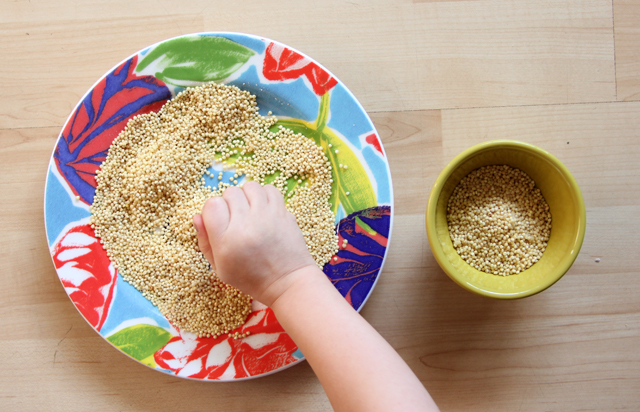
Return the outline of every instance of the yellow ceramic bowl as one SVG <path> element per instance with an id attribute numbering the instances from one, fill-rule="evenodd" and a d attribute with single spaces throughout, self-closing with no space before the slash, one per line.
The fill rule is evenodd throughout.
<path id="1" fill-rule="evenodd" d="M 438 263 L 451 279 L 464 288 L 475 293 L 493 298 L 510 299 L 526 297 L 540 292 L 551 286 L 563 276 L 575 261 L 583 242 L 586 223 L 586 213 L 582 196 L 578 185 L 569 171 L 558 159 L 542 149 L 526 143 L 507 140 L 484 142 L 465 150 L 446 166 L 437 179 L 430 193 L 426 215 L 427 234 L 432 251 Z M 549 205 L 552 216 L 552 227 L 548 245 L 540 260 L 531 267 L 521 273 L 504 277 L 479 271 L 469 265 L 457 254 L 449 237 L 446 215 L 446 209 L 449 197 L 461 179 L 474 170 L 483 166 L 504 164 L 522 170 L 533 179 Z"/>

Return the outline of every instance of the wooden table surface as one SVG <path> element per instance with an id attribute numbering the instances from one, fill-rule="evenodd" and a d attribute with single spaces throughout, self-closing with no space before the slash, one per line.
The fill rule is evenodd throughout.
<path id="1" fill-rule="evenodd" d="M 76 311 L 61 286 L 49 256 L 43 221 L 43 192 L 48 159 L 64 121 L 86 90 L 114 64 L 143 47 L 176 35 L 204 31 L 235 31 L 262 35 L 292 46 L 320 61 L 349 87 L 371 116 L 384 142 L 392 172 L 396 204 L 393 239 L 380 281 L 362 313 L 398 351 L 423 382 L 443 411 L 640 411 L 640 32 L 640 0 L 466 0 L 271 2 L 260 1 L 2 0 L 0 6 L 0 266 L 0 411 L 248 411 L 327 411 L 331 407 L 316 377 L 306 362 L 266 378 L 231 384 L 193 382 L 164 375 L 126 358 L 98 336 Z M 572 268 L 556 285 L 541 294 L 518 301 L 491 300 L 468 293 L 446 277 L 431 254 L 424 228 L 424 213 L 430 187 L 445 164 L 465 148 L 482 141 L 506 138 L 533 143 L 553 153 L 572 171 L 583 192 L 589 219 L 583 248 Z"/>

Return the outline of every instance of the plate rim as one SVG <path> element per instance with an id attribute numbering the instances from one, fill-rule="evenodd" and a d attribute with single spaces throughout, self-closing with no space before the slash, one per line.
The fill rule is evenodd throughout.
<path id="1" fill-rule="evenodd" d="M 344 83 L 322 64 L 307 54 L 282 42 L 265 37 L 243 32 L 223 31 L 203 31 L 184 34 L 164 39 L 142 48 L 122 59 L 103 74 L 94 82 L 80 98 L 67 117 L 58 133 L 49 160 L 45 180 L 43 202 L 43 212 L 45 235 L 48 245 L 49 256 L 53 265 L 58 280 L 63 288 L 65 294 L 81 317 L 97 334 L 101 339 L 105 341 L 120 353 L 140 364 L 150 369 L 175 378 L 201 382 L 237 382 L 255 379 L 268 376 L 285 370 L 306 360 L 304 354 L 298 359 L 284 366 L 259 374 L 240 378 L 220 379 L 196 378 L 181 376 L 175 373 L 170 373 L 161 368 L 156 368 L 146 364 L 126 353 L 113 344 L 94 327 L 80 311 L 67 292 L 58 273 L 49 243 L 51 239 L 46 223 L 47 219 L 47 192 L 51 170 L 54 165 L 54 155 L 64 130 L 76 111 L 81 105 L 85 99 L 105 77 L 127 61 L 138 55 L 145 50 L 151 49 L 161 44 L 178 38 L 203 36 L 228 38 L 224 35 L 254 38 L 265 43 L 275 43 L 295 52 L 316 64 L 340 84 L 372 126 L 380 141 L 380 145 L 389 182 L 390 210 L 389 231 L 383 259 L 375 279 L 368 293 L 356 311 L 360 312 L 372 295 L 382 274 L 388 255 L 392 237 L 395 207 L 393 183 L 389 161 L 384 145 L 375 125 L 361 103 Z M 56 244 L 57 236 L 51 244 Z M 224 80 L 215 83 L 225 84 Z M 120 274 L 116 271 L 116 277 Z M 58 237 L 65 233 L 61 232 Z"/>

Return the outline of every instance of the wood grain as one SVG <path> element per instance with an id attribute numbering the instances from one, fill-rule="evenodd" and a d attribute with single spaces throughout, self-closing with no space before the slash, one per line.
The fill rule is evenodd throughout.
<path id="1" fill-rule="evenodd" d="M 266 378 L 234 384 L 210 384 L 183 380 L 157 373 L 123 356 L 98 336 L 73 307 L 56 277 L 45 238 L 42 207 L 46 166 L 60 128 L 79 99 L 100 76 L 130 54 L 154 42 L 185 33 L 208 30 L 249 32 L 280 40 L 316 58 L 346 84 L 369 111 L 385 145 L 394 183 L 395 212 L 393 235 L 383 275 L 362 313 L 404 357 L 444 411 L 591 411 L 640 410 L 640 202 L 640 102 L 634 102 L 640 94 L 640 1 L 598 0 L 337 1 L 311 2 L 148 1 L 96 0 L 91 2 L 30 0 L 0 2 L 0 286 L 0 343 L 4 373 L 0 375 L 0 410 L 103 411 L 213 410 L 218 411 L 328 411 L 331 405 L 306 362 Z M 445 276 L 431 254 L 424 227 L 424 213 L 430 189 L 440 171 L 456 154 L 476 143 L 499 138 L 524 140 L 552 152 L 572 171 L 584 194 L 588 222 L 584 246 L 573 267 L 556 285 L 539 295 L 513 302 L 490 300 L 464 291 Z"/>
<path id="2" fill-rule="evenodd" d="M 640 346 L 640 306 L 637 295 L 640 290 L 638 246 L 640 242 L 640 148 L 640 103 L 612 103 L 590 105 L 561 105 L 375 114 L 373 118 L 383 137 L 394 179 L 395 198 L 397 202 L 392 245 L 381 280 L 363 313 L 399 351 L 423 380 L 443 410 L 622 410 L 640 406 L 636 392 L 640 387 L 640 355 L 633 349 Z M 537 145 L 552 152 L 572 171 L 582 190 L 587 208 L 588 227 L 583 248 L 574 266 L 555 286 L 539 295 L 518 301 L 509 302 L 489 300 L 469 294 L 451 282 L 439 268 L 429 249 L 424 227 L 424 212 L 428 191 L 439 171 L 458 153 L 474 144 L 491 139 L 516 139 Z M 424 177 L 404 175 L 412 167 Z"/>
<path id="3" fill-rule="evenodd" d="M 276 8 L 269 3 L 255 0 L 236 5 L 225 2 L 195 1 L 186 6 L 162 0 L 155 2 L 96 2 L 81 4 L 44 2 L 41 6 L 25 2 L 11 2 L 0 21 L 4 59 L 0 69 L 5 99 L 0 102 L 0 128 L 48 126 L 62 123 L 77 101 L 98 77 L 130 54 L 150 44 L 176 35 L 206 30 L 251 32 L 276 39 L 302 50 L 328 67 L 355 93 L 368 111 L 390 111 L 490 106 L 615 101 L 615 79 L 611 0 L 502 1 L 496 0 L 415 3 L 408 1 L 343 2 L 337 1 L 299 3 L 291 0 L 280 2 Z"/>
<path id="4" fill-rule="evenodd" d="M 640 100 L 640 79 L 637 74 L 640 72 L 640 53 L 638 53 L 638 44 L 640 44 L 640 2 L 632 0 L 614 0 L 613 4 L 614 8 L 614 14 L 616 45 L 617 98 L 619 101 Z"/>

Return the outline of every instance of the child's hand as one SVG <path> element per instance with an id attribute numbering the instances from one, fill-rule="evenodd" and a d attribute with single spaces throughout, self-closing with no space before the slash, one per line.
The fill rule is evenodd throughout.
<path id="1" fill-rule="evenodd" d="M 198 241 L 200 249 L 211 264 L 220 279 L 269 306 L 295 281 L 303 268 L 316 265 L 308 250 L 301 232 L 294 217 L 285 207 L 283 194 L 271 185 L 261 186 L 258 182 L 250 181 L 245 183 L 243 188 L 229 187 L 222 196 L 209 199 L 204 205 L 202 214 L 194 216 L 194 224 L 198 233 Z"/>
<path id="2" fill-rule="evenodd" d="M 273 186 L 262 186 L 255 182 L 247 182 L 242 189 L 230 186 L 221 198 L 212 198 L 205 203 L 202 214 L 194 216 L 194 224 L 198 231 L 198 242 L 201 250 L 214 267 L 221 280 L 234 286 L 270 307 L 283 327 L 303 353 L 318 376 L 335 410 L 362 411 L 438 411 L 437 407 L 421 383 L 398 354 L 347 302 L 318 267 L 309 252 L 294 217 L 286 210 L 282 194 Z"/>

